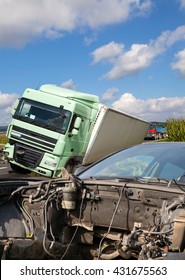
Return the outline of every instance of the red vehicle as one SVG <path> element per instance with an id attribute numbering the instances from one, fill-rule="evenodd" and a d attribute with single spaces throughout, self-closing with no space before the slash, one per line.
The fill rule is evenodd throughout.
<path id="1" fill-rule="evenodd" d="M 165 126 L 160 124 L 151 123 L 148 130 L 147 131 L 145 138 L 146 139 L 151 139 L 156 140 L 164 138 L 167 136 L 167 130 Z"/>

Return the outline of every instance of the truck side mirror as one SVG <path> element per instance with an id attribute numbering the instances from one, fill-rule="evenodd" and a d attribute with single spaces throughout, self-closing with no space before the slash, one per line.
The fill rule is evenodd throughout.
<path id="1" fill-rule="evenodd" d="M 77 135 L 78 134 L 78 130 L 74 128 L 73 128 L 71 133 L 73 134 L 71 135 Z"/>
<path id="2" fill-rule="evenodd" d="M 80 117 L 77 117 L 74 123 L 74 125 L 72 131 L 72 135 L 77 135 L 81 124 L 82 120 Z"/>
<path id="3" fill-rule="evenodd" d="M 74 123 L 74 126 L 73 126 L 75 129 L 79 129 L 81 124 L 82 120 L 80 117 L 77 117 Z"/>
<path id="4" fill-rule="evenodd" d="M 11 113 L 13 116 L 18 106 L 20 99 L 19 97 L 14 103 L 12 109 L 11 108 Z"/>

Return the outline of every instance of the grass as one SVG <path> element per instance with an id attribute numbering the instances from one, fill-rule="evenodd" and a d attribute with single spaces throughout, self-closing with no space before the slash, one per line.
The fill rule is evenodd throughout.
<path id="1" fill-rule="evenodd" d="M 3 133 L 0 133 L 0 144 L 6 144 L 8 140 L 5 133 L 1 132 Z"/>
<path id="2" fill-rule="evenodd" d="M 185 119 L 168 119 L 166 123 L 168 134 L 168 141 L 185 141 Z"/>

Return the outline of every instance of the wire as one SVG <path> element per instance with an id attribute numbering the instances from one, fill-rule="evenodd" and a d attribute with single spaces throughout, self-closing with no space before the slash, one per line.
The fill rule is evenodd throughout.
<path id="1" fill-rule="evenodd" d="M 97 259 L 100 259 L 100 257 L 102 250 L 101 251 L 102 244 L 105 238 L 106 238 L 110 231 L 113 223 L 114 219 L 115 216 L 120 202 L 122 197 L 124 188 L 125 188 L 126 184 L 121 188 L 121 190 L 118 201 L 115 208 L 114 212 L 111 219 L 107 233 L 103 236 L 101 240 L 100 240 L 98 252 L 98 256 Z"/>
<path id="2" fill-rule="evenodd" d="M 29 221 L 30 230 L 29 234 L 27 231 L 28 236 L 27 234 L 27 238 L 29 235 L 29 238 L 32 238 L 34 234 L 33 218 L 32 217 L 27 210 L 24 205 L 26 201 L 24 200 L 21 205 L 19 201 L 17 201 L 17 204 L 22 213 L 23 217 Z M 26 224 L 26 221 L 25 222 Z"/>
<path id="3" fill-rule="evenodd" d="M 171 181 L 175 181 L 173 182 L 179 187 L 180 191 L 181 189 L 184 193 L 185 191 L 178 182 L 174 179 Z"/>
<path id="4" fill-rule="evenodd" d="M 164 235 L 169 233 L 173 231 L 175 229 L 173 228 L 170 229 L 166 231 L 160 232 L 143 231 L 142 233 L 144 234 L 151 235 L 149 234 L 154 235 Z"/>
<path id="5" fill-rule="evenodd" d="M 43 200 L 49 193 L 49 190 L 51 185 L 53 181 L 54 180 L 50 180 L 48 184 L 47 183 L 48 182 L 43 182 L 42 186 L 43 185 L 46 183 L 46 189 L 45 194 L 44 195 L 39 197 L 39 198 L 36 199 L 35 196 L 31 197 L 30 197 L 33 202 L 39 202 Z"/>
<path id="6" fill-rule="evenodd" d="M 80 225 L 80 224 L 82 213 L 84 199 L 85 197 L 86 189 L 83 189 L 82 198 L 80 206 L 80 210 L 79 214 L 78 223 L 73 235 L 69 243 L 68 244 L 68 245 L 64 253 L 60 259 L 60 260 L 64 260 L 63 259 L 67 253 L 69 249 L 69 248 L 71 245 L 75 237 L 77 232 Z"/>
<path id="7" fill-rule="evenodd" d="M 56 192 L 55 192 L 51 194 L 47 199 L 44 206 L 44 214 L 45 224 L 44 231 L 43 244 L 43 248 L 46 253 L 52 257 L 56 259 L 56 256 L 50 252 L 48 250 L 46 247 L 46 242 L 47 228 L 48 228 L 47 223 L 48 225 L 47 220 L 47 207 L 50 200 L 55 194 L 56 196 Z"/>

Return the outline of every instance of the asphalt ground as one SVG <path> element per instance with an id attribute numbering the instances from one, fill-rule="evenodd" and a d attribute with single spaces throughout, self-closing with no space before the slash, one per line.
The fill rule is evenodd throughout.
<path id="1" fill-rule="evenodd" d="M 5 160 L 4 159 L 2 149 L 0 149 L 0 180 L 5 179 L 9 179 L 11 180 L 13 178 L 20 178 L 22 179 L 32 177 L 37 177 L 37 179 L 45 180 L 47 178 L 45 177 L 44 177 L 37 175 L 36 176 L 32 174 L 28 174 L 28 175 L 22 173 L 16 172 L 13 170 L 11 168 L 10 164 Z"/>
<path id="2" fill-rule="evenodd" d="M 14 178 L 27 177 L 27 176 L 20 173 L 16 172 L 13 171 L 8 163 L 4 163 L 4 161 L 2 160 L 0 160 L 0 179 L 5 178 L 11 178 L 9 179 Z"/>

